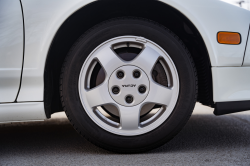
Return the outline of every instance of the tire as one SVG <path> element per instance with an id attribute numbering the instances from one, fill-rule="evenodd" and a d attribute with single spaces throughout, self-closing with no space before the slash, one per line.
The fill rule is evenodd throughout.
<path id="1" fill-rule="evenodd" d="M 94 144 L 107 150 L 122 153 L 135 153 L 147 151 L 158 147 L 164 144 L 173 138 L 185 125 L 192 113 L 196 101 L 197 91 L 197 81 L 196 70 L 192 59 L 187 49 L 177 36 L 163 26 L 148 20 L 136 18 L 119 18 L 106 21 L 92 28 L 81 36 L 72 47 L 67 56 L 61 72 L 60 87 L 61 101 L 65 112 L 70 122 L 78 133 Z M 142 37 L 157 44 L 160 47 L 169 55 L 178 74 L 178 93 L 172 109 L 167 118 L 159 125 L 153 129 L 140 134 L 136 134 L 126 130 L 125 133 L 114 133 L 119 129 L 115 129 L 114 132 L 110 131 L 101 125 L 96 123 L 90 115 L 91 111 L 87 110 L 79 91 L 81 74 L 84 64 L 86 64 L 90 56 L 96 48 L 103 43 L 119 36 L 137 36 Z M 98 98 L 99 94 L 94 97 Z"/>

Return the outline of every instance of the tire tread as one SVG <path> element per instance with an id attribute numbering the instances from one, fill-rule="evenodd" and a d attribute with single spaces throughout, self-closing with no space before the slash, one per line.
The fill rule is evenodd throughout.
<path id="1" fill-rule="evenodd" d="M 152 146 L 141 149 L 125 150 L 117 149 L 109 147 L 99 143 L 94 140 L 91 139 L 85 134 L 78 129 L 74 123 L 74 122 L 69 113 L 65 104 L 65 100 L 64 99 L 62 89 L 63 91 L 63 77 L 66 70 L 66 67 L 71 54 L 76 48 L 79 42 L 92 31 L 99 27 L 109 23 L 113 21 L 120 20 L 127 20 L 127 19 L 131 20 L 136 20 L 145 21 L 160 27 L 171 34 L 181 45 L 184 49 L 192 65 L 194 73 L 196 87 L 195 98 L 194 96 L 193 107 L 195 104 L 197 99 L 198 89 L 198 80 L 196 68 L 193 60 L 191 55 L 189 51 L 180 38 L 167 28 L 164 26 L 154 21 L 143 18 L 131 17 L 123 17 L 121 18 L 116 18 L 105 21 L 97 25 L 96 25 L 88 30 L 82 35 L 78 38 L 78 39 L 72 46 L 70 50 L 66 56 L 61 70 L 60 79 L 60 84 L 59 89 L 60 93 L 60 97 L 63 109 L 64 110 L 66 115 L 74 129 L 83 137 L 90 142 L 95 145 L 102 148 L 107 149 L 114 152 L 127 154 L 130 153 L 138 153 L 146 151 L 154 148 L 164 144 L 166 142 L 163 140 L 155 144 Z M 192 114 L 192 112 L 187 116 L 185 121 L 183 121 L 181 125 L 185 125 L 189 119 Z M 171 139 L 176 136 L 178 132 L 176 132 L 172 137 Z"/>

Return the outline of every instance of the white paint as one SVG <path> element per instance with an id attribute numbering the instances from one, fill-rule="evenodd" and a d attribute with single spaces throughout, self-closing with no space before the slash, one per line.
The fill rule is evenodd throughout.
<path id="1" fill-rule="evenodd" d="M 175 8 L 181 12 L 194 23 L 204 40 L 208 50 L 212 66 L 239 66 L 242 64 L 245 46 L 250 20 L 250 12 L 235 6 L 216 0 L 163 0 L 161 1 Z M 93 0 L 76 0 L 72 1 L 66 0 L 55 0 L 51 1 L 37 0 L 22 0 L 24 11 L 26 33 L 25 56 L 22 83 L 21 90 L 17 101 L 43 101 L 43 91 L 44 84 L 43 79 L 45 63 L 49 48 L 54 37 L 57 31 L 66 19 L 76 11 L 92 1 Z M 216 37 L 217 31 L 227 31 L 240 32 L 242 36 L 242 44 L 238 45 L 228 45 L 218 44 Z"/>
<path id="2" fill-rule="evenodd" d="M 245 53 L 244 61 L 243 66 L 250 66 L 250 38 L 248 35 L 248 40 Z"/>
<path id="3" fill-rule="evenodd" d="M 0 102 L 14 102 L 19 88 L 21 71 L 22 66 L 23 50 L 23 23 L 21 7 L 19 0 L 1 0 L 0 3 Z"/>
<path id="4" fill-rule="evenodd" d="M 214 102 L 235 101 L 250 100 L 250 77 L 249 75 L 250 71 L 250 67 L 212 67 L 213 83 L 213 96 Z"/>
<path id="5" fill-rule="evenodd" d="M 236 6 L 241 7 L 245 9 L 250 10 L 250 0 L 220 0 L 228 3 L 229 3 Z M 241 4 L 240 6 L 240 2 L 242 2 Z"/>
<path id="6" fill-rule="evenodd" d="M 44 103 L 42 102 L 30 102 L 28 103 L 14 103 L 4 104 L 0 104 L 0 122 L 8 122 L 25 121 L 42 120 L 46 119 L 45 113 L 44 110 Z"/>

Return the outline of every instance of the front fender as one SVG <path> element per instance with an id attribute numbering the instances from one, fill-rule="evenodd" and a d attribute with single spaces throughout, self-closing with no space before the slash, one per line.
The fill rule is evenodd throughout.
<path id="1" fill-rule="evenodd" d="M 242 64 L 245 46 L 250 20 L 250 11 L 245 10 L 218 0 L 160 0 L 164 3 L 173 7 L 185 15 L 196 27 L 200 33 L 206 45 L 212 66 L 239 66 Z M 56 33 L 65 20 L 75 12 L 81 8 L 94 1 L 92 0 L 55 0 L 51 1 L 39 0 L 22 0 L 24 14 L 25 30 L 25 53 L 21 89 L 17 101 L 43 101 L 44 83 L 43 77 L 46 60 L 50 46 Z M 242 37 L 242 41 L 240 45 L 224 45 L 217 43 L 216 37 L 217 31 L 228 31 L 239 32 Z"/>

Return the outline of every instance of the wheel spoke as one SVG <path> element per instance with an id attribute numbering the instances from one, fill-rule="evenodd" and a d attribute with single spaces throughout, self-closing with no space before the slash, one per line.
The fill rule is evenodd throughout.
<path id="1" fill-rule="evenodd" d="M 97 52 L 95 56 L 101 64 L 104 69 L 106 72 L 108 76 L 117 68 L 123 65 L 124 65 L 124 63 L 113 51 L 110 47 L 106 47 L 102 49 Z"/>
<path id="2" fill-rule="evenodd" d="M 154 50 L 153 49 L 149 47 L 145 47 L 142 51 L 132 62 L 132 64 L 136 66 L 140 66 L 140 68 L 141 68 L 148 74 L 150 74 L 155 64 L 159 58 L 160 55 Z"/>
<path id="3" fill-rule="evenodd" d="M 155 104 L 165 105 L 169 105 L 170 101 L 171 101 L 172 97 L 173 90 L 171 89 L 156 83 L 152 81 L 151 82 L 150 87 L 150 91 L 147 98 L 146 97 L 146 102 L 157 103 Z"/>
<path id="4" fill-rule="evenodd" d="M 139 123 L 140 107 L 140 105 L 132 107 L 119 106 L 120 118 L 120 123 L 122 130 L 134 130 L 138 129 Z"/>
<path id="5" fill-rule="evenodd" d="M 90 107 L 94 108 L 93 107 L 101 106 L 101 105 L 113 103 L 113 101 L 109 94 L 108 89 L 107 83 L 105 82 L 100 85 L 90 90 L 85 92 L 86 94 L 87 99 L 90 106 Z"/>

